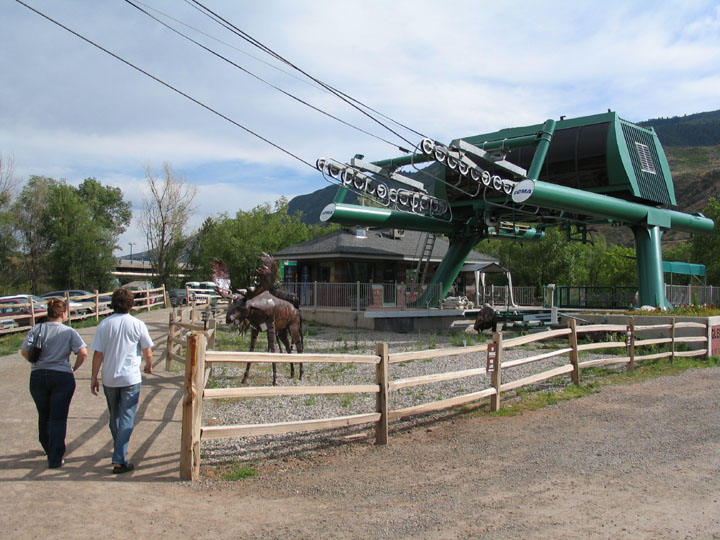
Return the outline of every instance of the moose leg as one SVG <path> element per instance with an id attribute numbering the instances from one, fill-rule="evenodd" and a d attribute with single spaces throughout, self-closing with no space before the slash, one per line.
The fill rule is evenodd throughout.
<path id="1" fill-rule="evenodd" d="M 256 327 L 251 327 L 251 336 L 250 349 L 249 347 L 250 353 L 254 351 L 259 331 Z M 240 384 L 246 384 L 249 374 L 251 364 L 252 363 L 248 362 L 242 379 Z"/>
<path id="2" fill-rule="evenodd" d="M 274 353 L 276 352 L 275 344 L 276 340 L 276 336 L 274 322 L 271 318 L 267 323 L 267 332 L 268 346 L 269 352 Z M 277 382 L 277 365 L 274 361 L 272 364 L 273 378 L 272 386 L 276 386 Z"/>
<path id="3" fill-rule="evenodd" d="M 282 352 L 282 348 L 280 343 L 284 344 L 287 354 L 291 354 L 292 346 L 288 338 L 288 330 L 286 326 L 285 328 L 279 329 L 277 333 L 278 345 L 280 352 Z M 294 378 L 295 372 L 295 368 L 294 363 L 290 362 L 290 375 L 291 379 Z"/>
<path id="4" fill-rule="evenodd" d="M 304 349 L 302 335 L 299 324 L 292 324 L 289 328 L 293 343 L 295 344 L 298 355 L 302 353 Z M 302 379 L 304 372 L 303 362 L 299 362 L 299 380 L 303 380 Z"/>

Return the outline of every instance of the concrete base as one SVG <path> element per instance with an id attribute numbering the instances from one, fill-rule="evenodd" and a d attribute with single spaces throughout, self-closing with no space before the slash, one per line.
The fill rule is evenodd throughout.
<path id="1" fill-rule="evenodd" d="M 474 316 L 467 318 L 462 310 L 415 310 L 393 311 L 360 311 L 321 309 L 314 310 L 305 308 L 300 310 L 304 321 L 312 321 L 329 326 L 407 333 L 422 331 L 439 331 L 458 330 L 453 324 L 459 320 L 473 322 Z"/>

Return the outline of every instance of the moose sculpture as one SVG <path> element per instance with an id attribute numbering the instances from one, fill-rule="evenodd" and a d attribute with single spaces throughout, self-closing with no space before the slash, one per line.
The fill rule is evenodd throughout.
<path id="1" fill-rule="evenodd" d="M 224 262 L 218 259 L 211 259 L 212 279 L 216 284 L 216 291 L 230 302 L 226 317 L 226 324 L 235 324 L 240 332 L 249 326 L 251 333 L 250 351 L 254 351 L 259 331 L 267 331 L 269 352 L 275 352 L 276 338 L 284 344 L 289 355 L 292 349 L 288 336 L 289 333 L 298 353 L 303 353 L 302 319 L 297 304 L 297 298 L 290 293 L 277 290 L 274 283 L 277 276 L 277 265 L 272 257 L 263 252 L 260 267 L 257 272 L 258 281 L 254 287 L 242 290 L 232 288 L 228 270 Z M 247 362 L 241 384 L 247 383 L 251 363 Z M 277 384 L 276 364 L 272 362 L 273 376 L 273 385 Z M 299 362 L 299 379 L 303 376 L 303 364 Z M 290 376 L 294 377 L 294 364 L 291 363 Z"/>

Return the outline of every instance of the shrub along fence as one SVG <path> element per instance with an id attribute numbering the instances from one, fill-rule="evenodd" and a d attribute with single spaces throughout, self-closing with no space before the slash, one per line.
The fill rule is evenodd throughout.
<path id="1" fill-rule="evenodd" d="M 612 325 L 608 324 L 577 326 L 575 319 L 569 320 L 567 328 L 554 329 L 529 335 L 505 339 L 502 333 L 494 333 L 492 342 L 475 346 L 408 352 L 389 353 L 388 344 L 378 343 L 374 354 L 282 354 L 214 351 L 206 329 L 194 329 L 176 322 L 175 326 L 187 331 L 186 343 L 180 472 L 181 479 L 192 480 L 199 478 L 202 440 L 251 436 L 329 429 L 374 423 L 376 444 L 387 444 L 389 420 L 431 412 L 490 398 L 490 407 L 494 412 L 501 408 L 503 393 L 568 373 L 573 383 L 580 384 L 581 369 L 598 365 L 626 364 L 629 370 L 637 361 L 684 356 L 708 356 L 709 347 L 708 323 L 676 322 L 674 318 L 654 325 Z M 280 423 L 202 426 L 203 401 L 210 399 L 270 397 L 295 395 L 348 394 L 371 393 L 376 395 L 375 410 L 355 415 Z M 254 362 L 277 363 L 291 362 L 375 364 L 375 378 L 367 384 L 353 385 L 270 387 L 206 388 L 212 365 L 219 363 L 237 363 Z M 490 374 L 490 386 L 481 390 L 424 404 L 393 410 L 389 406 L 391 392 L 404 388 L 477 376 Z M 391 380 L 388 373 L 394 364 L 438 357 L 468 354 L 486 352 L 486 363 L 472 369 Z M 512 367 L 566 355 L 569 363 L 536 374 L 506 383 L 502 383 L 502 374 Z M 562 341 L 556 349 L 510 361 L 503 361 L 503 353 L 508 349 L 546 340 Z M 626 355 L 580 361 L 580 352 L 624 347 Z M 589 333 L 607 341 L 579 344 L 578 336 Z M 704 348 L 680 352 L 675 347 L 681 343 L 705 344 Z M 668 351 L 639 354 L 638 349 L 665 345 Z M 651 331 L 665 336 L 649 339 L 638 339 L 638 335 Z M 677 329 L 690 329 L 699 335 L 679 337 Z M 624 336 L 623 341 L 611 341 L 615 336 Z M 172 359 L 181 361 L 180 355 L 173 353 Z"/>

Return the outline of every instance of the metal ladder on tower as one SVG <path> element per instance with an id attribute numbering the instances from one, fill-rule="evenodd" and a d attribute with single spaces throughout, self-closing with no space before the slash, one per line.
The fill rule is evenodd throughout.
<path id="1" fill-rule="evenodd" d="M 425 241 L 422 253 L 419 259 L 415 274 L 416 278 L 414 283 L 420 287 L 423 287 L 430 265 L 430 261 L 434 247 L 436 236 L 434 233 L 425 233 Z"/>

